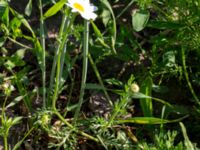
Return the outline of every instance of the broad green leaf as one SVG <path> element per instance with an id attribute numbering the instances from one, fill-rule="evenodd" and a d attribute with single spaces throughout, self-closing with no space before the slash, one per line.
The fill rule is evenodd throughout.
<path id="1" fill-rule="evenodd" d="M 36 38 L 35 34 L 34 33 L 34 32 L 26 19 L 21 15 L 17 12 L 11 8 L 10 9 L 10 10 L 14 16 L 18 18 L 23 24 L 32 34 L 33 37 Z"/>
<path id="2" fill-rule="evenodd" d="M 44 19 L 45 19 L 54 15 L 60 10 L 61 10 L 61 9 L 64 5 L 66 2 L 66 0 L 61 0 L 55 4 L 49 9 L 47 11 L 44 15 Z"/>
<path id="3" fill-rule="evenodd" d="M 29 1 L 25 9 L 25 14 L 28 16 L 30 16 L 32 11 L 32 0 L 29 0 Z"/>
<path id="4" fill-rule="evenodd" d="M 107 27 L 108 22 L 112 19 L 111 16 L 112 18 L 111 13 L 108 9 L 103 9 L 102 14 L 101 15 L 104 26 Z"/>
<path id="5" fill-rule="evenodd" d="M 4 44 L 6 40 L 6 38 L 4 37 L 0 37 L 0 46 L 1 48 Z"/>
<path id="6" fill-rule="evenodd" d="M 0 19 L 2 19 L 2 22 L 7 25 L 6 26 L 10 25 L 9 24 L 9 6 L 7 2 L 3 1 L 1 1 L 0 4 Z"/>
<path id="7" fill-rule="evenodd" d="M 42 59 L 43 55 L 42 52 L 43 50 L 39 41 L 37 40 L 39 39 L 34 39 L 33 43 L 34 41 L 34 47 L 35 51 L 38 61 L 38 63 L 41 69 L 43 68 L 42 63 Z"/>
<path id="8" fill-rule="evenodd" d="M 8 5 L 8 3 L 4 1 L 0 1 L 0 16 L 4 16 L 3 15 Z"/>
<path id="9" fill-rule="evenodd" d="M 13 69 L 16 65 L 15 64 L 15 63 L 9 60 L 7 60 L 4 64 L 5 67 L 9 70 Z"/>
<path id="10" fill-rule="evenodd" d="M 6 107 L 6 109 L 11 107 L 15 105 L 22 100 L 23 100 L 24 96 L 20 96 L 16 97 L 12 102 L 11 100 L 11 104 L 10 102 Z"/>
<path id="11" fill-rule="evenodd" d="M 172 108 L 174 107 L 169 103 L 161 99 L 149 96 L 146 95 L 142 93 L 138 92 L 139 93 L 135 93 L 130 97 L 137 99 L 144 100 L 145 102 L 145 99 L 152 99 L 153 100 L 161 103 Z M 113 92 L 115 92 L 114 90 Z"/>
<path id="12" fill-rule="evenodd" d="M 132 16 L 132 25 L 134 30 L 138 32 L 144 29 L 149 19 L 150 15 L 148 11 L 146 10 L 135 10 L 137 11 L 133 11 Z"/>
<path id="13" fill-rule="evenodd" d="M 100 31 L 96 25 L 92 20 L 91 22 L 92 26 L 95 33 L 97 37 L 102 38 L 103 38 L 103 36 Z"/>
<path id="14" fill-rule="evenodd" d="M 104 80 L 110 85 L 115 85 L 121 87 L 119 86 L 123 86 L 123 82 L 122 82 L 119 80 L 115 78 L 112 78 Z"/>
<path id="15" fill-rule="evenodd" d="M 151 117 L 137 117 L 126 119 L 118 119 L 114 122 L 117 124 L 129 123 L 142 124 L 162 124 L 171 123 L 178 122 L 188 117 L 188 115 L 186 116 L 184 116 L 180 118 L 173 120 L 168 120 L 159 118 Z"/>
<path id="16" fill-rule="evenodd" d="M 13 33 L 12 34 L 12 35 L 14 38 L 19 37 L 23 34 L 22 33 L 20 27 L 22 23 L 21 20 L 20 20 L 16 17 L 15 17 L 11 20 L 10 24 L 10 28 L 11 28 Z"/>
<path id="17" fill-rule="evenodd" d="M 91 22 L 92 26 L 95 33 L 97 37 L 97 39 L 101 44 L 107 48 L 109 48 L 109 47 L 104 41 L 103 36 L 98 28 L 92 20 Z"/>
<path id="18" fill-rule="evenodd" d="M 10 57 L 6 57 L 7 60 L 4 65 L 7 67 L 5 68 L 11 69 L 17 66 L 24 66 L 25 65 L 25 61 L 23 61 L 23 60 L 25 53 L 26 50 L 25 49 L 21 49 L 17 51 L 15 51 L 17 52 Z"/>
<path id="19" fill-rule="evenodd" d="M 23 59 L 25 55 L 26 49 L 19 49 L 19 51 L 18 49 L 14 55 L 15 56 L 21 59 Z"/>
<path id="20" fill-rule="evenodd" d="M 135 118 L 131 118 L 123 120 L 119 119 L 121 120 L 117 120 L 118 125 L 119 124 L 124 123 L 129 123 L 144 124 L 156 124 L 169 123 L 170 121 L 159 118 L 149 117 L 133 117 Z"/>
<path id="21" fill-rule="evenodd" d="M 168 67 L 172 67 L 176 66 L 176 60 L 175 51 L 171 51 L 173 50 L 169 51 L 168 51 L 164 53 L 162 57 L 163 57 L 163 62 L 164 66 Z"/>
<path id="22" fill-rule="evenodd" d="M 22 119 L 24 117 L 15 117 L 12 121 L 12 125 L 18 124 Z"/>
<path id="23" fill-rule="evenodd" d="M 140 88 L 141 93 L 143 93 L 148 96 L 150 96 L 149 98 L 141 99 L 140 100 L 140 104 L 142 108 L 143 113 L 145 117 L 151 117 L 152 115 L 153 110 L 151 95 L 153 82 L 151 77 L 149 75 L 143 82 L 141 86 L 141 90 Z"/>
<path id="24" fill-rule="evenodd" d="M 123 96 L 124 92 L 123 90 L 108 90 L 110 91 L 121 96 Z"/>

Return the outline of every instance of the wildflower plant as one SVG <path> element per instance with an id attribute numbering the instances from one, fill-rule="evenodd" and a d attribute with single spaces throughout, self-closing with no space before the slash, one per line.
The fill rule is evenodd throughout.
<path id="1" fill-rule="evenodd" d="M 163 5 L 164 2 L 154 2 L 150 0 L 135 1 L 135 0 L 121 2 L 117 0 L 110 2 L 107 0 L 101 0 L 95 3 L 98 7 L 94 6 L 89 0 L 55 0 L 50 1 L 38 0 L 36 6 L 29 0 L 25 10 L 26 17 L 20 14 L 9 5 L 10 1 L 2 0 L 0 3 L 0 36 L 0 48 L 3 54 L 0 58 L 0 63 L 3 67 L 0 70 L 6 70 L 5 75 L 0 73 L 0 81 L 5 82 L 0 88 L 4 90 L 2 96 L 6 98 L 2 103 L 0 134 L 4 140 L 4 149 L 7 150 L 12 147 L 14 150 L 19 149 L 23 142 L 30 136 L 33 138 L 34 145 L 37 145 L 41 135 L 45 134 L 48 138 L 48 148 L 63 149 L 87 149 L 87 145 L 95 143 L 101 148 L 108 149 L 126 149 L 143 148 L 148 147 L 147 143 L 142 144 L 136 137 L 137 133 L 132 125 L 140 124 L 149 132 L 148 136 L 154 134 L 154 128 L 146 128 L 145 125 L 161 125 L 163 133 L 155 137 L 155 141 L 156 145 L 163 143 L 162 148 L 165 148 L 165 143 L 171 141 L 169 148 L 174 147 L 174 141 L 176 134 L 168 132 L 167 136 L 161 136 L 165 134 L 163 128 L 166 123 L 178 122 L 189 116 L 186 115 L 178 119 L 168 120 L 165 114 L 165 107 L 175 111 L 175 108 L 167 101 L 153 97 L 155 89 L 161 90 L 160 86 L 155 85 L 159 77 L 156 73 L 158 67 L 157 63 L 160 59 L 159 53 L 164 54 L 160 57 L 165 57 L 163 50 L 167 45 L 161 47 L 162 43 L 157 44 L 156 40 L 143 39 L 143 35 L 149 37 L 149 33 L 143 30 L 146 26 L 153 27 L 167 24 L 154 24 L 148 21 L 155 16 L 151 16 L 152 11 L 147 9 L 158 9 L 168 17 L 157 5 Z M 28 120 L 26 125 L 28 130 L 16 145 L 8 146 L 9 131 L 12 126 L 17 124 L 23 119 L 24 122 Z M 59 31 L 53 40 L 53 45 L 49 44 L 46 23 L 50 19 L 57 15 L 62 18 L 58 20 L 60 27 L 55 28 Z M 181 52 L 183 68 L 188 85 L 195 102 L 199 104 L 198 95 L 194 90 L 189 80 L 189 70 L 186 65 L 186 57 L 185 48 L 182 47 Z M 30 16 L 32 11 L 32 5 L 35 7 L 39 6 L 39 30 L 35 30 L 26 18 Z M 24 115 L 26 117 L 8 117 L 6 111 L 19 103 L 24 103 L 20 106 L 26 108 Z M 105 70 L 109 68 L 111 73 L 117 73 L 121 66 L 122 61 L 125 67 L 120 71 L 116 78 L 103 80 L 101 72 L 98 69 L 98 65 L 102 63 Z M 25 61 L 27 52 L 32 52 L 38 61 L 34 64 L 35 70 L 31 71 L 32 68 Z M 109 109 L 106 115 L 99 115 L 93 112 L 101 104 Z M 87 102 L 91 100 L 99 97 L 103 99 L 103 105 L 101 101 L 95 101 L 98 105 L 87 106 Z M 88 77 L 95 77 L 98 83 L 90 83 L 87 80 L 89 71 L 93 71 L 95 73 Z M 11 48 L 8 50 L 3 47 L 4 45 L 9 47 L 10 43 L 16 44 L 17 52 L 13 54 Z M 175 26 L 158 38 L 161 42 L 165 42 L 164 35 L 172 32 Z M 133 9 L 129 15 L 132 20 L 128 22 L 126 16 L 133 5 L 137 5 L 137 9 Z M 180 126 L 184 132 L 184 137 L 189 145 L 193 144 L 190 142 L 183 125 Z M 79 71 L 77 65 L 80 59 L 82 62 L 80 83 L 79 80 Z M 128 76 L 124 74 L 126 67 L 133 65 L 134 72 L 128 70 Z M 164 105 L 162 112 L 162 118 L 158 117 L 159 110 L 160 105 Z M 135 101 L 137 108 L 141 113 L 135 114 L 133 109 Z M 99 24 L 104 26 L 99 29 L 95 21 L 103 21 Z M 145 50 L 144 47 L 150 47 L 153 42 L 154 45 L 153 50 L 149 49 Z M 119 61 L 116 68 L 110 60 Z M 170 58 L 176 66 L 175 58 L 170 56 Z M 14 96 L 18 93 L 18 97 L 13 100 L 12 91 Z M 93 91 L 95 96 L 88 97 Z M 34 102 L 39 100 L 39 106 Z M 165 75 L 161 73 L 161 80 Z M 152 53 L 153 57 L 147 58 Z M 120 19 L 126 13 L 125 18 Z M 178 47 L 178 41 L 174 47 Z M 154 106 L 154 102 L 160 104 Z M 39 149 L 41 148 L 35 147 L 31 149 Z M 87 109 L 86 113 L 81 111 Z M 158 33 L 162 33 L 161 28 Z M 157 47 L 162 48 L 157 51 Z M 107 74 L 103 77 L 107 79 Z M 42 80 L 37 80 L 40 76 Z M 39 136 L 34 135 L 39 132 Z M 48 8 L 50 3 L 52 6 Z M 107 83 L 106 87 L 103 83 Z M 90 69 L 88 66 L 90 62 Z"/>

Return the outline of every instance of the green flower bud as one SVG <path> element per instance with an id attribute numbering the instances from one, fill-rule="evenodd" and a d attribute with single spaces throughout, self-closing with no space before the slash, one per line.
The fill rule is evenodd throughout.
<path id="1" fill-rule="evenodd" d="M 133 93 L 138 93 L 140 89 L 138 85 L 139 84 L 134 83 L 130 85 L 132 86 L 130 88 Z"/>

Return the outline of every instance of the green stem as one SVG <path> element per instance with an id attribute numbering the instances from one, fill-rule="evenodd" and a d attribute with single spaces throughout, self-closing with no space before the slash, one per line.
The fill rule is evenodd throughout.
<path id="1" fill-rule="evenodd" d="M 8 150 L 8 149 L 7 136 L 4 136 L 3 140 L 4 138 L 4 150 Z"/>
<path id="2" fill-rule="evenodd" d="M 67 114 L 68 112 L 68 109 L 67 109 L 71 101 L 72 95 L 73 90 L 74 86 L 75 83 L 73 78 L 71 76 L 71 85 L 69 93 L 68 101 L 66 106 L 65 109 L 66 110 L 64 114 L 64 118 Z"/>
<path id="3" fill-rule="evenodd" d="M 89 52 L 88 57 L 90 62 L 95 73 L 98 80 L 100 84 L 103 89 L 103 91 L 110 105 L 110 106 L 114 106 L 113 105 L 112 101 L 105 87 L 99 72 Z"/>
<path id="4" fill-rule="evenodd" d="M 26 49 L 34 49 L 30 47 L 23 44 L 19 42 L 14 39 L 10 38 L 12 37 L 7 37 L 9 40 L 18 45 Z"/>
<path id="5" fill-rule="evenodd" d="M 60 120 L 75 132 L 85 137 L 87 137 L 87 138 L 92 140 L 96 142 L 98 142 L 100 141 L 96 138 L 82 131 L 76 129 L 73 125 L 66 121 L 60 113 L 56 110 L 54 112 Z"/>
<path id="6" fill-rule="evenodd" d="M 162 7 L 158 7 L 156 4 L 152 3 L 151 5 L 155 10 L 159 10 L 157 11 L 163 14 L 163 15 L 167 17 L 168 20 L 171 20 L 171 17 L 166 13 L 167 12 L 163 10 Z"/>
<path id="7" fill-rule="evenodd" d="M 12 74 L 14 78 L 15 83 L 17 86 L 19 92 L 21 96 L 24 96 L 23 100 L 25 104 L 28 109 L 29 112 L 32 112 L 32 107 L 30 98 L 27 93 L 28 93 L 23 84 L 17 75 L 10 69 L 9 70 Z"/>
<path id="8" fill-rule="evenodd" d="M 4 121 L 5 119 L 6 121 L 5 108 L 8 97 L 8 95 L 6 95 L 3 105 L 2 110 L 2 125 Z"/>
<path id="9" fill-rule="evenodd" d="M 130 3 L 119 13 L 116 17 L 116 21 L 127 9 L 128 11 L 128 8 L 136 1 L 134 0 L 130 1 Z"/>
<path id="10" fill-rule="evenodd" d="M 200 104 L 200 102 L 195 92 L 189 79 L 189 77 L 186 66 L 185 50 L 184 48 L 183 48 L 181 49 L 182 61 L 184 74 L 188 85 L 190 91 L 195 101 L 199 106 Z"/>
<path id="11" fill-rule="evenodd" d="M 60 42 L 62 39 L 64 30 L 64 26 L 67 19 L 67 17 L 64 13 L 63 16 L 62 21 L 59 34 L 58 39 L 58 41 L 59 43 L 55 53 L 52 67 L 50 80 L 50 84 L 49 89 L 52 89 L 53 87 L 54 80 L 56 68 L 58 58 L 58 54 L 61 44 L 60 43 L 62 42 Z M 49 94 L 51 93 L 50 91 Z"/>
<path id="12" fill-rule="evenodd" d="M 5 124 L 3 123 L 5 123 L 7 118 L 6 117 L 5 112 L 5 108 L 8 97 L 7 93 L 6 96 L 6 97 L 3 104 L 2 111 L 2 121 L 1 119 L 2 123 L 1 121 L 2 125 L 2 127 L 3 125 L 5 129 Z M 8 150 L 7 135 L 8 137 L 7 132 L 6 130 L 6 132 L 3 136 L 4 142 L 4 150 Z"/>
<path id="13" fill-rule="evenodd" d="M 61 59 L 62 50 L 65 44 L 65 42 L 62 42 L 59 50 L 57 61 L 57 65 L 56 76 L 56 80 L 55 84 L 54 93 L 52 100 L 52 107 L 55 111 L 56 109 L 56 101 L 58 96 L 59 84 L 60 75 L 61 63 L 60 61 Z M 66 41 L 67 37 L 68 34 L 65 34 L 63 38 L 63 41 Z"/>
<path id="14" fill-rule="evenodd" d="M 122 110 L 127 106 L 128 102 L 130 102 L 131 97 L 129 93 L 125 90 L 124 93 L 117 104 L 116 104 L 114 109 L 113 110 L 112 114 L 109 120 L 108 121 L 107 125 L 104 127 L 108 127 L 113 124 L 113 123 L 117 116 L 120 112 Z"/>
<path id="15" fill-rule="evenodd" d="M 59 81 L 60 83 L 62 78 L 64 65 L 66 54 L 66 50 L 67 50 L 66 46 L 67 48 L 66 43 L 62 51 L 61 58 L 61 69 L 60 72 L 61 70 L 60 74 Z"/>
<path id="16" fill-rule="evenodd" d="M 45 40 L 44 25 L 43 14 L 42 5 L 42 1 L 40 0 L 39 1 L 40 17 L 40 36 L 42 48 L 42 77 L 43 93 L 43 107 L 46 108 L 46 85 L 45 87 L 46 81 L 46 65 L 45 50 Z"/>
<path id="17" fill-rule="evenodd" d="M 75 123 L 78 117 L 83 101 L 84 93 L 86 84 L 87 74 L 88 58 L 88 50 L 89 34 L 89 21 L 85 20 L 84 21 L 84 37 L 83 41 L 84 39 L 83 44 L 83 63 L 82 78 L 81 84 L 80 95 L 78 104 L 74 117 L 74 123 Z"/>
<path id="18" fill-rule="evenodd" d="M 34 127 L 32 127 L 26 134 L 22 139 L 23 140 L 21 140 L 16 144 L 12 150 L 16 150 L 20 147 L 23 142 L 28 136 L 28 134 L 29 136 L 32 131 L 33 131 Z"/>
<path id="19" fill-rule="evenodd" d="M 63 15 L 62 21 L 59 34 L 58 39 L 58 46 L 55 53 L 52 67 L 50 79 L 50 84 L 49 89 L 51 90 L 53 87 L 55 74 L 58 57 L 58 55 L 61 45 L 61 43 L 63 39 L 62 40 L 64 30 L 64 26 L 67 19 L 67 17 L 64 13 Z M 50 100 L 50 96 L 51 92 L 50 91 L 48 97 Z M 50 105 L 51 101 L 48 101 L 48 105 Z"/>
<path id="20" fill-rule="evenodd" d="M 57 58 L 57 63 L 56 61 L 57 66 L 56 73 L 56 78 L 54 90 L 54 94 L 52 100 L 52 107 L 55 111 L 56 109 L 56 101 L 58 96 L 58 92 L 60 83 L 60 79 L 62 71 L 61 69 L 62 69 L 61 67 L 62 63 L 61 61 L 62 55 L 66 42 L 68 35 L 68 33 L 70 29 L 71 25 L 73 22 L 75 18 L 75 16 L 73 15 L 70 21 L 70 22 L 66 28 L 66 29 L 63 36 L 60 44 L 59 47 Z"/>
<path id="21" fill-rule="evenodd" d="M 122 107 L 123 101 L 122 103 L 122 99 L 121 102 L 118 104 L 118 108 L 115 110 L 114 111 L 111 116 L 106 126 L 104 127 L 109 127 L 113 122 L 117 116 L 120 111 Z"/>

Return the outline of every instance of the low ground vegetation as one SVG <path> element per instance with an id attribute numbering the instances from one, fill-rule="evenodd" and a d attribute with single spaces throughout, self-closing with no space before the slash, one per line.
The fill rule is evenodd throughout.
<path id="1" fill-rule="evenodd" d="M 79 0 L 21 0 L 20 2 L 12 0 L 0 0 L 0 74 L 1 120 L 0 128 L 1 144 L 5 150 L 12 149 L 49 149 L 84 150 L 88 149 L 109 150 L 113 149 L 120 150 L 197 150 L 200 145 L 199 141 L 200 137 L 200 103 L 199 99 L 200 79 L 200 29 L 200 0 L 189 1 L 185 0 L 175 1 L 170 0 L 166 1 L 162 0 L 155 1 L 151 0 L 101 0 L 97 1 Z"/>

